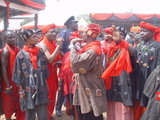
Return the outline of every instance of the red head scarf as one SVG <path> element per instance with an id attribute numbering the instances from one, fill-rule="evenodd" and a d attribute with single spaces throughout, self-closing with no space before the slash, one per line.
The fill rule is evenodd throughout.
<path id="1" fill-rule="evenodd" d="M 87 34 L 93 38 L 96 38 L 99 34 L 101 31 L 100 25 L 96 24 L 88 24 L 87 28 L 86 29 Z"/>
<path id="2" fill-rule="evenodd" d="M 113 35 L 113 32 L 112 27 L 108 27 L 104 29 L 104 32 L 109 33 L 107 34 Z"/>
<path id="3" fill-rule="evenodd" d="M 77 38 L 82 38 L 82 37 L 79 33 L 78 31 L 74 31 L 76 32 L 72 32 L 70 38 L 69 39 L 71 40 Z"/>
<path id="4" fill-rule="evenodd" d="M 154 32 L 153 38 L 157 41 L 160 41 L 160 28 L 157 27 L 145 22 L 141 22 L 140 25 L 140 27 L 147 29 L 153 32 Z"/>
<path id="5" fill-rule="evenodd" d="M 42 36 L 39 41 L 42 41 L 44 39 L 44 35 L 50 30 L 56 28 L 56 25 L 54 24 L 50 24 L 45 26 L 42 28 Z"/>
<path id="6" fill-rule="evenodd" d="M 43 35 L 50 30 L 56 28 L 56 25 L 54 24 L 50 24 L 46 26 L 42 29 L 42 33 Z"/>
<path id="7" fill-rule="evenodd" d="M 157 27 L 143 21 L 139 24 L 141 28 L 144 28 L 149 30 L 153 32 L 156 32 L 154 31 L 158 28 Z"/>

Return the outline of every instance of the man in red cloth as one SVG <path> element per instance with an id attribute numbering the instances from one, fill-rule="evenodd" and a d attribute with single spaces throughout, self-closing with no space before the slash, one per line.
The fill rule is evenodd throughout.
<path id="1" fill-rule="evenodd" d="M 19 93 L 18 88 L 12 80 L 12 75 L 14 67 L 15 60 L 16 58 L 16 54 L 17 54 L 19 50 L 18 49 L 15 45 L 16 40 L 15 33 L 12 31 L 6 31 L 4 34 L 6 43 L 5 46 L 2 51 L 2 71 L 3 75 L 2 86 L 3 86 L 2 95 L 3 108 L 5 116 L 7 120 L 11 120 L 11 115 L 12 117 L 13 113 L 16 113 L 16 120 L 24 120 L 25 118 L 25 113 L 23 112 L 21 112 L 20 105 L 18 101 L 19 101 Z"/>
<path id="2" fill-rule="evenodd" d="M 53 117 L 52 116 L 54 109 L 56 97 L 56 95 L 58 87 L 58 82 L 57 71 L 57 67 L 55 66 L 55 62 L 59 60 L 61 60 L 61 58 L 59 54 L 60 48 L 62 44 L 62 38 L 58 38 L 57 40 L 58 30 L 56 28 L 55 24 L 51 24 L 46 26 L 42 29 L 43 38 L 44 37 L 42 41 L 39 44 L 39 46 L 43 49 L 48 60 L 49 76 L 48 81 L 47 79 L 49 90 L 48 99 L 49 97 L 48 114 L 48 118 L 49 120 Z"/>
<path id="3" fill-rule="evenodd" d="M 62 61 L 62 65 L 60 73 L 60 79 L 63 80 L 63 84 L 64 86 L 63 88 L 64 94 L 66 98 L 66 114 L 69 115 L 73 115 L 74 117 L 74 111 L 73 107 L 74 108 L 72 104 L 73 99 L 74 85 L 74 80 L 71 78 L 73 78 L 73 74 L 70 64 L 70 52 L 67 52 L 63 57 Z M 81 37 L 81 36 L 78 31 L 74 31 L 76 32 L 72 32 L 70 38 L 70 40 L 75 39 L 80 39 Z"/>

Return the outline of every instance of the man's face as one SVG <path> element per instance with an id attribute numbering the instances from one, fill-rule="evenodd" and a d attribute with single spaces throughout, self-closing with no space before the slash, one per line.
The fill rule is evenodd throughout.
<path id="1" fill-rule="evenodd" d="M 112 35 L 109 34 L 104 32 L 103 34 L 104 36 L 104 40 L 109 41 L 113 40 L 113 39 Z"/>
<path id="2" fill-rule="evenodd" d="M 71 28 L 73 31 L 77 31 L 78 29 L 78 23 L 76 22 L 72 22 L 71 24 Z"/>
<path id="3" fill-rule="evenodd" d="M 34 45 L 38 43 L 38 36 L 35 34 L 31 35 L 27 40 L 27 41 L 30 45 Z"/>
<path id="4" fill-rule="evenodd" d="M 142 40 L 146 41 L 150 39 L 151 37 L 152 39 L 153 33 L 147 29 L 141 28 L 140 34 L 142 39 Z"/>
<path id="5" fill-rule="evenodd" d="M 10 31 L 9 31 L 5 33 L 5 38 L 6 42 L 10 45 L 15 45 L 16 43 L 16 36 L 14 32 Z"/>
<path id="6" fill-rule="evenodd" d="M 56 38 L 59 33 L 58 29 L 53 29 L 49 30 L 46 34 L 46 37 L 51 40 L 56 40 Z"/>

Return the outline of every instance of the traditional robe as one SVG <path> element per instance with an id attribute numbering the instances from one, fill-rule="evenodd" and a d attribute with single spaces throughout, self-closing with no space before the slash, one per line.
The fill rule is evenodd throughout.
<path id="1" fill-rule="evenodd" d="M 94 41 L 96 42 L 92 42 L 85 46 L 81 51 L 77 52 L 74 48 L 72 49 L 71 50 L 70 56 L 72 69 L 75 74 L 74 75 L 76 84 L 73 99 L 73 104 L 77 106 L 80 106 L 82 114 L 85 114 L 91 112 L 93 109 L 94 116 L 99 116 L 104 112 L 106 112 L 106 94 L 104 82 L 101 78 L 100 76 L 102 72 L 102 60 L 101 53 L 100 42 L 98 41 Z"/>
<path id="2" fill-rule="evenodd" d="M 73 80 L 72 81 L 73 74 L 70 64 L 70 52 L 69 52 L 65 54 L 62 60 L 62 65 L 61 70 L 60 77 L 64 82 L 64 95 L 73 94 L 73 91 L 74 87 L 72 86 L 70 86 Z M 71 87 L 73 88 L 70 88 Z"/>
<path id="3" fill-rule="evenodd" d="M 130 58 L 128 50 L 128 42 L 127 44 L 124 40 L 117 44 L 116 45 L 115 41 L 112 41 L 106 52 L 104 52 L 106 55 L 106 70 L 103 72 L 102 77 L 105 81 L 106 82 L 107 94 L 107 100 L 108 106 L 107 119 L 110 120 L 133 120 L 133 110 L 131 106 L 134 106 L 132 86 L 132 82 L 129 74 L 132 70 Z M 103 46 L 106 47 L 105 43 Z"/>
<path id="4" fill-rule="evenodd" d="M 160 66 L 158 66 L 150 75 L 146 81 L 144 86 L 144 90 L 143 92 L 149 99 L 146 110 L 142 116 L 141 120 L 160 120 L 160 108 L 159 110 L 160 106 Z"/>
<path id="5" fill-rule="evenodd" d="M 60 55 L 58 54 L 56 58 L 52 64 L 48 63 L 49 75 L 49 76 L 47 80 L 48 85 L 49 89 L 48 99 L 49 99 L 48 111 L 49 113 L 49 118 L 51 117 L 54 110 L 55 103 L 56 99 L 56 95 L 58 87 L 58 82 L 57 71 L 57 67 L 55 66 L 55 62 L 61 59 Z M 56 44 L 54 40 L 51 44 L 46 37 L 45 37 L 42 42 L 47 48 L 49 51 L 51 55 L 54 51 L 56 47 Z"/>
<path id="6" fill-rule="evenodd" d="M 46 80 L 48 77 L 48 73 L 47 60 L 45 55 L 43 52 L 43 50 L 39 50 L 37 57 L 37 69 L 34 69 L 32 62 L 31 62 L 29 53 L 23 49 L 18 53 L 16 58 L 15 67 L 13 75 L 13 80 L 17 85 L 21 85 L 22 87 L 25 91 L 26 95 L 26 99 L 22 99 L 20 100 L 21 104 L 21 109 L 24 111 L 31 109 L 35 109 L 36 106 L 43 104 L 47 104 L 48 102 L 48 89 Z"/>
<path id="7" fill-rule="evenodd" d="M 137 52 L 137 61 L 138 65 L 137 69 L 138 73 L 137 75 L 136 90 L 136 98 L 139 100 L 141 100 L 142 105 L 145 106 L 147 105 L 147 98 L 141 93 L 143 93 L 144 85 L 148 77 L 153 70 L 159 65 L 160 65 L 160 43 L 153 40 L 148 41 L 150 42 L 146 42 L 142 41 L 138 44 L 136 48 Z"/>

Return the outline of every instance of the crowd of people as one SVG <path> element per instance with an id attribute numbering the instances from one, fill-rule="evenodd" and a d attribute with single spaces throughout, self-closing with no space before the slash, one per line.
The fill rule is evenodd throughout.
<path id="1" fill-rule="evenodd" d="M 133 27 L 128 31 L 121 26 L 112 25 L 103 29 L 99 24 L 92 23 L 87 25 L 85 29 L 81 31 L 78 30 L 78 21 L 72 16 L 64 22 L 65 28 L 61 31 L 57 29 L 55 24 L 46 25 L 42 30 L 35 31 L 30 29 L 21 30 L 21 37 L 24 41 L 22 47 L 17 47 L 16 35 L 14 31 L 9 30 L 3 32 L 5 43 L 4 47 L 0 51 L 0 56 L 1 62 L 0 66 L 1 70 L 0 89 L 0 113 L 5 115 L 6 120 L 11 120 L 12 115 L 15 113 L 16 120 L 54 120 L 53 114 L 55 109 L 56 116 L 61 117 L 62 113 L 61 108 L 64 103 L 66 107 L 66 114 L 70 116 L 75 120 L 104 120 L 103 114 L 106 114 L 108 120 L 160 120 L 160 48 L 159 38 L 160 28 L 145 22 L 140 22 L 139 26 Z"/>

